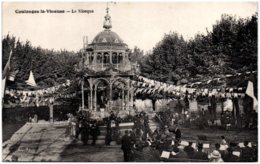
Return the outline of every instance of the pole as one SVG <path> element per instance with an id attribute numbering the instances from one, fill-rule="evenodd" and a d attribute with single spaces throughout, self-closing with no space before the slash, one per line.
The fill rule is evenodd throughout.
<path id="1" fill-rule="evenodd" d="M 50 112 L 49 110 L 50 114 L 50 123 L 53 124 L 54 123 L 54 119 L 53 116 L 54 118 L 53 111 L 53 104 L 49 104 L 49 106 Z"/>
<path id="2" fill-rule="evenodd" d="M 91 83 L 90 88 L 90 110 L 93 110 L 93 87 Z"/>
<path id="3" fill-rule="evenodd" d="M 83 77 L 81 85 L 82 89 L 82 110 L 84 110 L 84 77 Z"/>

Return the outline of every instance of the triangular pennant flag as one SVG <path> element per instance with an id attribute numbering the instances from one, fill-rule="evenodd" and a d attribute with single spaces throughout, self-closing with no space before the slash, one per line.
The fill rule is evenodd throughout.
<path id="1" fill-rule="evenodd" d="M 27 84 L 31 86 L 37 86 L 35 81 L 34 78 L 32 71 L 30 71 L 29 79 L 27 80 L 26 81 Z"/>

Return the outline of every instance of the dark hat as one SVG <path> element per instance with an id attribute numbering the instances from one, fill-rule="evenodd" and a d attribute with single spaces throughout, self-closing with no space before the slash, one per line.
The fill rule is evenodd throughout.
<path id="1" fill-rule="evenodd" d="M 244 141 L 244 145 L 246 146 L 250 143 L 248 141 Z"/>
<path id="2" fill-rule="evenodd" d="M 216 143 L 215 146 L 216 148 L 220 148 L 220 144 L 218 143 Z"/>
<path id="3" fill-rule="evenodd" d="M 228 152 L 232 152 L 234 150 L 232 148 L 228 147 L 227 150 Z"/>
<path id="4" fill-rule="evenodd" d="M 237 146 L 237 143 L 231 142 L 230 141 L 230 146 L 234 146 L 233 147 Z"/>

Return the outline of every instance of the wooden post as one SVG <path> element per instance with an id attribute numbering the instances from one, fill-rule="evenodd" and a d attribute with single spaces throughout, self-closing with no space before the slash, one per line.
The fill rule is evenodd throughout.
<path id="1" fill-rule="evenodd" d="M 99 86 L 95 86 L 94 95 L 94 111 L 97 111 L 97 87 Z"/>
<path id="2" fill-rule="evenodd" d="M 83 77 L 81 85 L 82 93 L 82 110 L 84 110 L 84 77 Z"/>
<path id="3" fill-rule="evenodd" d="M 130 91 L 130 79 L 127 84 L 127 89 L 126 102 L 127 103 L 126 106 L 126 110 L 129 110 L 129 105 Z"/>
<path id="4" fill-rule="evenodd" d="M 51 104 L 49 105 L 50 113 L 49 111 L 50 115 L 50 123 L 53 124 L 54 123 L 53 112 L 53 104 Z"/>
<path id="5" fill-rule="evenodd" d="M 134 102 L 133 100 L 134 96 L 133 87 L 131 85 L 130 92 L 130 107 L 133 108 Z"/>
<path id="6" fill-rule="evenodd" d="M 124 87 L 122 90 L 122 110 L 124 110 L 124 100 L 125 102 L 124 97 Z"/>
<path id="7" fill-rule="evenodd" d="M 112 85 L 113 87 L 112 81 L 109 85 L 109 110 L 112 110 Z"/>
<path id="8" fill-rule="evenodd" d="M 103 70 L 103 64 L 104 56 L 104 52 L 102 52 L 101 55 L 101 70 Z"/>
<path id="9" fill-rule="evenodd" d="M 93 87 L 91 85 L 90 90 L 90 110 L 93 110 Z"/>

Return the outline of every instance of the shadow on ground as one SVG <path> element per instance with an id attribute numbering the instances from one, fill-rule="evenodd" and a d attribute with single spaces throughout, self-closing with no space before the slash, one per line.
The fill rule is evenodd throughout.
<path id="1" fill-rule="evenodd" d="M 65 162 L 123 162 L 123 153 L 119 146 L 108 146 L 98 145 L 94 146 L 88 145 L 84 145 L 79 141 L 75 142 L 73 142 L 66 147 L 60 155 L 60 161 Z"/>

